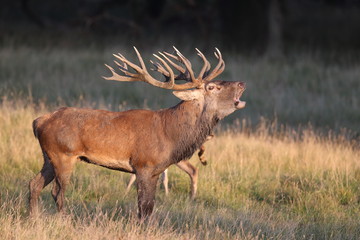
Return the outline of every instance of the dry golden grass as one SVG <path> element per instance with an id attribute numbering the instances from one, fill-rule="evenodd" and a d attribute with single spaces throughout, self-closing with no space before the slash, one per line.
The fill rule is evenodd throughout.
<path id="1" fill-rule="evenodd" d="M 264 123 L 251 133 L 247 128 L 234 126 L 229 130 L 220 131 L 214 139 L 207 143 L 208 166 L 202 167 L 196 158 L 191 161 L 200 168 L 199 193 L 195 202 L 188 200 L 189 180 L 187 176 L 175 167 L 171 167 L 169 172 L 170 184 L 170 196 L 166 198 L 162 190 L 158 188 L 155 213 L 149 223 L 139 225 L 136 220 L 137 207 L 135 189 L 124 197 L 125 187 L 130 175 L 79 162 L 73 175 L 71 184 L 66 193 L 66 214 L 60 215 L 56 214 L 49 187 L 45 189 L 41 196 L 41 215 L 35 219 L 29 219 L 27 211 L 27 183 L 40 170 L 42 163 L 41 151 L 32 133 L 31 122 L 37 116 L 50 110 L 45 106 L 35 105 L 28 101 L 4 101 L 0 105 L 0 229 L 1 239 L 255 239 L 360 239 L 360 152 L 357 146 L 341 136 L 319 137 L 310 128 L 303 131 L 273 131 L 272 126 Z"/>

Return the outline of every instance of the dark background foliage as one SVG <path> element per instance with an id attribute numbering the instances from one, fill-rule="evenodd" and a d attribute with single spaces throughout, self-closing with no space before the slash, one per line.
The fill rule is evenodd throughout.
<path id="1" fill-rule="evenodd" d="M 360 49 L 360 0 L 244 0 L 240 1 L 220 0 L 73 0 L 56 0 L 52 1 L 44 0 L 3 0 L 0 9 L 0 28 L 2 41 L 10 36 L 19 35 L 26 39 L 37 37 L 30 33 L 36 32 L 39 38 L 45 32 L 56 35 L 58 39 L 75 38 L 65 44 L 72 45 L 87 43 L 86 38 L 97 38 L 101 43 L 117 40 L 119 36 L 126 36 L 127 40 L 137 41 L 141 44 L 153 43 L 166 38 L 175 41 L 200 41 L 205 48 L 216 44 L 229 49 L 261 54 L 274 47 L 283 52 L 293 48 L 320 49 L 330 49 L 340 51 L 352 51 Z"/>

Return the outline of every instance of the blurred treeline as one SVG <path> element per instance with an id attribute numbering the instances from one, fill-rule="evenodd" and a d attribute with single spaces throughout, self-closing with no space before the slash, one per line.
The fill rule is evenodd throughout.
<path id="1" fill-rule="evenodd" d="M 215 43 L 220 47 L 235 50 L 261 54 L 265 52 L 276 55 L 281 54 L 290 49 L 328 49 L 345 52 L 350 52 L 360 49 L 360 0 L 240 0 L 236 1 L 224 0 L 51 0 L 6 0 L 1 2 L 0 11 L 0 43 L 6 42 L 9 38 L 15 42 L 20 38 L 29 44 L 39 42 L 37 38 L 43 39 L 43 32 L 54 34 L 57 39 L 72 39 L 65 44 L 79 45 L 88 43 L 86 39 L 97 40 L 100 45 L 118 41 L 119 36 L 135 44 L 152 44 L 165 39 L 175 43 L 200 42 L 203 48 L 212 47 Z"/>

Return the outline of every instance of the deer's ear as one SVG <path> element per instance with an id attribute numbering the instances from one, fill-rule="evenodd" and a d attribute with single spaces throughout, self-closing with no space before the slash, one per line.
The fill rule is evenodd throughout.
<path id="1" fill-rule="evenodd" d="M 200 99 L 203 95 L 203 93 L 201 89 L 193 89 L 193 90 L 175 91 L 173 91 L 173 94 L 180 99 L 185 101 L 189 101 L 197 99 Z"/>

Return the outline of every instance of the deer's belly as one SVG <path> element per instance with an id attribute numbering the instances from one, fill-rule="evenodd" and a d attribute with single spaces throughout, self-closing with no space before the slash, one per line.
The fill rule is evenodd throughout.
<path id="1" fill-rule="evenodd" d="M 79 156 L 79 159 L 83 161 L 97 165 L 111 169 L 116 170 L 127 172 L 134 173 L 134 170 L 130 164 L 129 159 L 116 159 L 108 156 L 92 154 L 81 156 Z"/>

